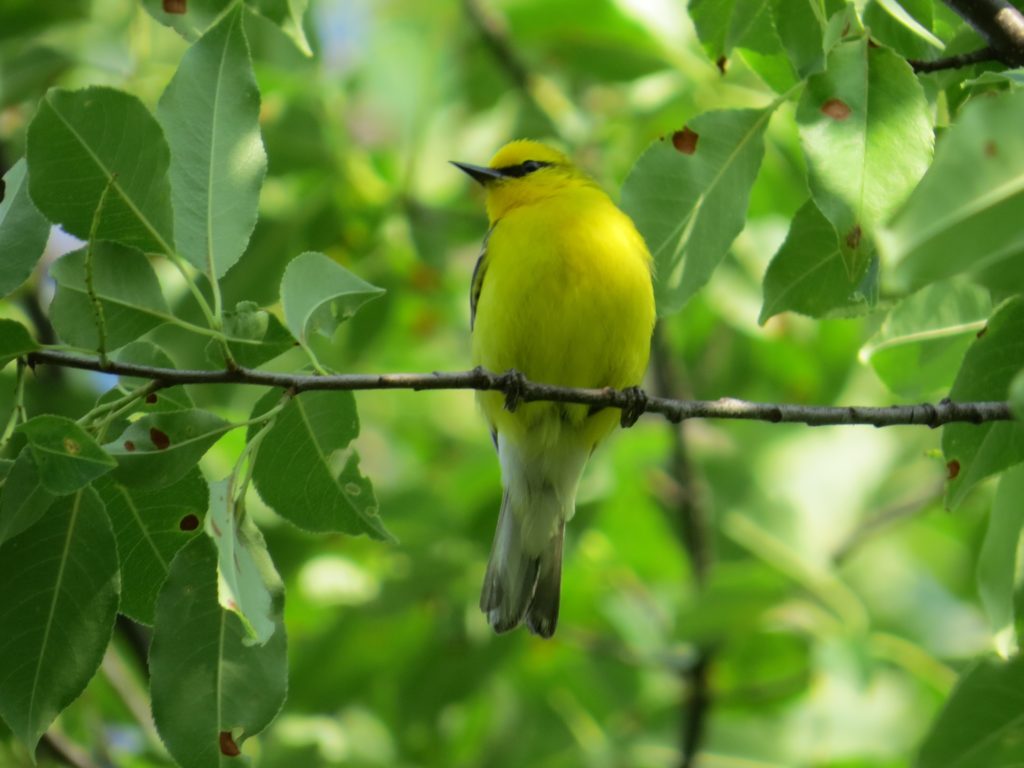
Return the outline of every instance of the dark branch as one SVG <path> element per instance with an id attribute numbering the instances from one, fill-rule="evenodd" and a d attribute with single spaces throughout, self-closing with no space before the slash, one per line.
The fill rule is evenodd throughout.
<path id="1" fill-rule="evenodd" d="M 1024 14 L 1007 0 L 944 0 L 949 7 L 975 28 L 998 54 L 999 60 L 1011 67 L 1024 66 Z"/>
<path id="2" fill-rule="evenodd" d="M 636 406 L 636 395 L 624 390 L 571 388 L 526 381 L 513 372 L 495 374 L 481 368 L 460 372 L 373 374 L 348 374 L 325 376 L 277 373 L 241 368 L 230 370 L 182 370 L 111 361 L 105 366 L 98 359 L 58 351 L 42 350 L 26 355 L 29 366 L 52 365 L 155 380 L 161 388 L 182 384 L 215 384 L 232 383 L 290 389 L 296 393 L 315 390 L 425 390 L 458 389 L 489 390 L 518 394 L 522 402 L 545 401 L 574 403 L 603 407 L 629 408 Z M 713 400 L 677 400 L 661 397 L 648 397 L 641 407 L 643 412 L 661 414 L 674 423 L 694 418 L 707 418 L 795 423 L 803 423 L 810 426 L 849 425 L 893 426 L 898 425 L 925 425 L 933 428 L 954 422 L 978 423 L 1014 420 L 1008 401 L 956 403 L 946 400 L 936 404 L 902 405 L 886 407 L 852 406 L 817 406 L 750 402 L 731 398 Z"/>
<path id="3" fill-rule="evenodd" d="M 907 60 L 916 73 L 929 73 L 949 69 L 960 68 L 983 62 L 1001 60 L 1000 53 L 990 46 L 967 53 L 942 58 L 929 61 L 923 60 Z"/>
<path id="4" fill-rule="evenodd" d="M 714 560 L 712 516 L 706 498 L 699 490 L 695 471 L 689 456 L 684 423 L 673 426 L 670 472 L 678 490 L 675 500 L 680 536 L 688 557 L 692 574 L 698 590 L 706 588 Z M 714 645 L 702 644 L 697 647 L 694 662 L 681 674 L 686 688 L 682 711 L 681 768 L 694 768 L 698 759 L 713 701 L 710 676 L 715 650 Z M 659 323 L 655 328 L 652 344 L 652 376 L 657 394 L 662 397 L 680 397 L 688 393 L 684 388 L 681 375 L 665 338 L 665 326 Z"/>

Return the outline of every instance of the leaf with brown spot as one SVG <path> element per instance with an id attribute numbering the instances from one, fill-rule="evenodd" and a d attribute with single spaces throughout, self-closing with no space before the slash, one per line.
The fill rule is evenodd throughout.
<path id="1" fill-rule="evenodd" d="M 159 450 L 165 450 L 170 447 L 171 441 L 168 435 L 163 431 L 154 427 L 149 430 L 149 437 L 154 446 Z"/>
<path id="2" fill-rule="evenodd" d="M 221 754 L 230 757 L 235 757 L 241 754 L 240 750 L 234 741 L 230 731 L 221 731 L 219 735 L 219 747 Z"/>
<path id="3" fill-rule="evenodd" d="M 34 417 L 21 425 L 16 430 L 26 436 L 44 488 L 57 496 L 72 493 L 113 469 L 116 463 L 81 426 L 67 418 L 50 414 Z"/>
<path id="4" fill-rule="evenodd" d="M 230 424 L 212 413 L 196 409 L 148 413 L 129 425 L 121 435 L 104 447 L 117 460 L 117 466 L 114 475 L 117 480 L 129 486 L 156 488 L 175 482 L 193 467 L 212 445 L 231 428 Z M 134 446 L 134 450 L 126 448 L 129 442 Z"/>
<path id="5" fill-rule="evenodd" d="M 968 350 L 948 396 L 955 402 L 1006 400 L 1016 373 L 1024 368 L 1024 297 L 1017 296 L 1001 304 L 988 320 L 987 331 L 982 337 L 974 340 Z M 959 473 L 948 483 L 946 501 L 949 508 L 956 508 L 975 485 L 985 478 L 1024 461 L 1024 423 L 1017 421 L 1005 421 L 976 424 L 962 423 L 950 424 L 943 427 L 942 448 L 946 458 L 954 457 L 959 464 Z"/>
<path id="6" fill-rule="evenodd" d="M 821 106 L 821 112 L 831 118 L 840 121 L 848 119 L 852 112 L 851 108 L 844 102 L 840 99 L 836 98 L 830 98 Z"/>
<path id="7" fill-rule="evenodd" d="M 187 0 L 162 0 L 162 6 L 165 13 L 172 14 L 185 14 L 187 11 Z"/>
<path id="8" fill-rule="evenodd" d="M 122 579 L 120 612 L 143 624 L 153 624 L 157 594 L 167 576 L 169 565 L 176 552 L 198 533 L 208 503 L 207 484 L 199 469 L 195 467 L 181 479 L 165 488 L 153 490 L 126 486 L 105 476 L 93 484 L 102 498 L 112 522 L 117 543 Z"/>
<path id="9" fill-rule="evenodd" d="M 699 135 L 688 127 L 684 127 L 683 129 L 672 134 L 672 142 L 675 149 L 684 154 L 689 155 L 693 155 L 696 150 L 699 138 Z"/>
<path id="10" fill-rule="evenodd" d="M 947 479 L 952 480 L 956 479 L 960 472 L 960 462 L 954 459 L 947 462 Z"/>
<path id="11" fill-rule="evenodd" d="M 207 535 L 197 535 L 176 555 L 158 599 L 150 658 L 152 710 L 156 726 L 171 755 L 180 765 L 217 767 L 220 759 L 220 748 L 211 750 L 212 745 L 221 743 L 221 732 L 228 732 L 234 745 L 242 747 L 245 740 L 264 729 L 273 720 L 284 701 L 287 682 L 287 658 L 285 629 L 281 616 L 284 601 L 279 594 L 274 603 L 274 631 L 265 646 L 252 643 L 237 615 L 223 609 L 218 602 L 217 549 Z"/>
<path id="12" fill-rule="evenodd" d="M 856 274 L 872 258 L 876 233 L 904 202 L 928 168 L 932 155 L 933 133 L 930 109 L 921 84 L 905 60 L 886 48 L 871 48 L 865 36 L 835 45 L 828 56 L 826 71 L 809 77 L 796 113 L 802 148 L 807 159 L 809 186 L 816 206 L 839 232 L 843 258 L 849 275 Z M 859 237 L 851 236 L 859 226 Z"/>

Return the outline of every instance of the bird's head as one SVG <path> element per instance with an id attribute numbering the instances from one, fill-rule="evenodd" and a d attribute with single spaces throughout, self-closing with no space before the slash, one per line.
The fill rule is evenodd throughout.
<path id="1" fill-rule="evenodd" d="M 591 183 L 584 174 L 575 167 L 563 153 L 542 143 L 530 140 L 516 140 L 505 145 L 496 153 L 487 167 L 452 161 L 455 166 L 469 175 L 486 189 L 488 216 L 492 223 L 511 209 L 523 205 L 530 204 L 551 196 L 576 182 Z"/>

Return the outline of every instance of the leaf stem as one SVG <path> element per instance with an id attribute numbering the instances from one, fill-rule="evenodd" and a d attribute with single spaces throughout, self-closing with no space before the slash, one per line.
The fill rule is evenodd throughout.
<path id="1" fill-rule="evenodd" d="M 247 443 L 235 466 L 235 474 L 237 475 L 244 462 L 245 466 L 241 482 L 234 485 L 233 500 L 244 513 L 244 499 L 252 477 L 254 464 L 260 445 L 265 437 L 275 425 L 278 414 L 284 409 L 295 393 L 291 390 L 287 390 L 279 401 L 274 407 L 257 418 L 250 421 L 246 424 L 265 422 L 256 434 Z"/>
<path id="2" fill-rule="evenodd" d="M 10 416 L 3 432 L 0 436 L 0 449 L 6 447 L 14 432 L 19 422 L 25 420 L 24 397 L 25 373 L 27 366 L 25 359 L 19 358 L 17 362 L 13 407 Z"/>
<path id="3" fill-rule="evenodd" d="M 91 224 L 89 238 L 86 249 L 84 264 L 86 290 L 92 306 L 98 334 L 98 355 L 101 362 L 104 366 L 108 365 L 105 314 L 103 306 L 96 292 L 94 282 L 93 255 L 103 209 L 109 192 L 116 182 L 117 174 L 112 172 L 100 196 Z"/>

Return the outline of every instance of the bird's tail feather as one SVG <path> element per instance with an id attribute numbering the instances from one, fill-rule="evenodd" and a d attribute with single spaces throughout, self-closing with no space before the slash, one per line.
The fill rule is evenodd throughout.
<path id="1" fill-rule="evenodd" d="M 540 555 L 529 554 L 524 547 L 522 523 L 512 509 L 509 491 L 505 490 L 497 527 L 481 595 L 480 606 L 492 627 L 498 632 L 505 632 L 518 626 L 525 618 L 531 631 L 545 638 L 551 637 L 557 624 L 559 604 L 564 522 L 558 522 L 556 531 Z"/>

